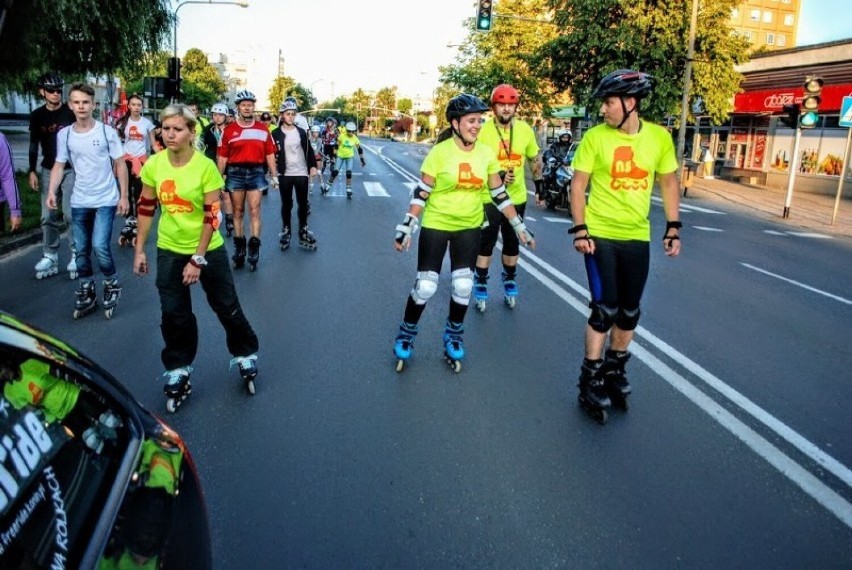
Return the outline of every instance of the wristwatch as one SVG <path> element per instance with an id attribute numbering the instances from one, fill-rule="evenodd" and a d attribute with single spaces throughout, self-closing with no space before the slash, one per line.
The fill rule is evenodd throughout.
<path id="1" fill-rule="evenodd" d="M 204 256 L 195 254 L 190 259 L 190 263 L 196 267 L 201 268 L 207 265 L 208 263 Z"/>

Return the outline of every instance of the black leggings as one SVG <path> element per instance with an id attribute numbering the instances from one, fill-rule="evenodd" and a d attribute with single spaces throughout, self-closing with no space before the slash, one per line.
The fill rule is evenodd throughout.
<path id="1" fill-rule="evenodd" d="M 451 271 L 466 268 L 472 270 L 475 265 L 481 230 L 477 228 L 457 231 L 447 231 L 428 228 L 422 228 L 418 243 L 418 261 L 417 268 L 418 272 L 424 272 L 431 271 L 440 274 L 445 255 L 449 247 Z M 408 323 L 417 324 L 426 305 L 417 305 L 409 294 L 404 319 Z M 450 299 L 449 321 L 462 323 L 467 310 L 467 305 L 462 305 Z"/>
<path id="2" fill-rule="evenodd" d="M 293 206 L 293 192 L 295 191 L 296 199 L 298 206 L 298 211 L 297 215 L 299 224 L 299 229 L 306 227 L 309 213 L 308 195 L 309 187 L 309 178 L 306 176 L 285 176 L 279 176 L 282 204 L 281 209 L 282 229 L 291 227 L 291 214 Z"/>
<path id="3" fill-rule="evenodd" d="M 503 248 L 502 253 L 506 256 L 515 256 L 519 255 L 519 240 L 514 230 L 506 217 L 497 208 L 494 204 L 490 203 L 484 205 L 485 215 L 488 221 L 488 225 L 482 229 L 478 255 L 486 257 L 491 257 L 498 237 L 498 233 L 502 233 L 503 243 Z M 519 216 L 523 217 L 525 210 L 525 204 L 515 205 Z"/>
<path id="4" fill-rule="evenodd" d="M 611 314 L 636 311 L 639 307 L 649 272 L 650 247 L 649 242 L 634 240 L 612 240 L 593 237 L 595 244 L 595 255 L 585 255 L 585 261 L 592 303 L 598 304 L 611 312 Z"/>
<path id="5" fill-rule="evenodd" d="M 134 218 L 137 214 L 137 203 L 141 194 L 142 186 L 142 182 L 140 177 L 134 175 L 132 171 L 132 161 L 125 161 L 126 163 L 128 175 L 128 193 L 129 209 L 128 216 L 133 216 Z"/>

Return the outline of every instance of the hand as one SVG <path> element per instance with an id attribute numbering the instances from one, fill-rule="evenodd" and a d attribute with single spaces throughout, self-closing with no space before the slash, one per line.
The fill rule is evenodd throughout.
<path id="1" fill-rule="evenodd" d="M 147 259 L 146 255 L 144 251 L 137 251 L 134 257 L 133 270 L 136 275 L 143 276 L 148 273 L 148 268 Z"/>
<path id="2" fill-rule="evenodd" d="M 56 197 L 55 193 L 49 190 L 48 195 L 45 202 L 48 209 L 54 210 L 57 208 Z"/>
<path id="3" fill-rule="evenodd" d="M 535 205 L 538 207 L 545 207 L 545 203 L 544 199 L 541 195 L 537 194 L 535 196 Z"/>
<path id="4" fill-rule="evenodd" d="M 188 262 L 185 266 L 183 270 L 183 279 L 182 283 L 186 286 L 190 286 L 195 283 L 199 281 L 202 269 L 193 265 L 193 264 Z"/>
<path id="5" fill-rule="evenodd" d="M 527 230 L 519 234 L 519 239 L 523 245 L 527 246 L 530 250 L 535 250 L 536 246 L 536 242 L 532 233 Z"/>
<path id="6" fill-rule="evenodd" d="M 11 222 L 10 227 L 11 231 L 17 231 L 21 229 L 22 225 L 22 220 L 21 216 L 11 216 L 10 219 Z"/>
<path id="7" fill-rule="evenodd" d="M 595 251 L 595 245 L 594 241 L 590 236 L 586 230 L 582 230 L 582 235 L 577 235 L 574 237 L 573 244 L 576 251 L 585 255 L 587 254 L 592 255 Z"/>
<path id="8" fill-rule="evenodd" d="M 39 191 L 39 181 L 36 172 L 30 172 L 28 178 L 30 188 L 34 191 Z"/>
<path id="9" fill-rule="evenodd" d="M 130 211 L 128 197 L 121 197 L 117 205 L 116 213 L 120 215 L 126 216 Z"/>
<path id="10" fill-rule="evenodd" d="M 681 248 L 681 242 L 677 230 L 670 229 L 664 237 L 663 240 L 664 251 L 667 256 L 675 257 L 679 255 Z"/>
<path id="11" fill-rule="evenodd" d="M 274 176 L 270 178 L 270 186 L 271 186 L 273 190 L 278 191 L 280 187 L 279 181 L 277 177 L 278 176 Z"/>
<path id="12" fill-rule="evenodd" d="M 515 177 L 514 170 L 508 170 L 504 178 L 504 184 L 507 186 L 511 185 L 515 180 Z"/>
<path id="13" fill-rule="evenodd" d="M 396 234 L 394 244 L 395 249 L 400 252 L 407 251 L 410 247 L 413 235 L 417 230 L 419 225 L 418 218 L 409 213 L 406 213 L 403 223 L 396 226 Z"/>

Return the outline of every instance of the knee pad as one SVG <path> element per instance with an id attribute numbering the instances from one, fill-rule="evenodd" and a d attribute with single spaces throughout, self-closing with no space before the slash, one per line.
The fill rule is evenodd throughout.
<path id="1" fill-rule="evenodd" d="M 489 257 L 493 254 L 493 250 L 496 244 L 499 232 L 499 226 L 494 224 L 488 224 L 481 229 L 479 254 L 480 256 Z"/>
<path id="2" fill-rule="evenodd" d="M 602 333 L 608 332 L 615 323 L 615 319 L 618 314 L 618 310 L 595 302 L 590 302 L 591 313 L 587 321 L 591 328 L 597 332 Z"/>
<path id="3" fill-rule="evenodd" d="M 452 272 L 452 299 L 457 303 L 463 305 L 468 305 L 474 282 L 473 279 L 473 272 L 468 268 L 456 270 Z"/>
<path id="4" fill-rule="evenodd" d="M 352 178 L 352 171 L 348 169 L 345 172 L 347 180 Z"/>
<path id="5" fill-rule="evenodd" d="M 332 166 L 331 171 L 332 177 L 335 178 L 339 174 L 339 170 L 337 168 L 333 167 Z"/>
<path id="6" fill-rule="evenodd" d="M 433 271 L 417 272 L 417 279 L 414 287 L 410 293 L 416 304 L 423 305 L 434 295 L 438 288 L 439 274 Z"/>
<path id="7" fill-rule="evenodd" d="M 635 329 L 639 320 L 641 312 L 639 306 L 636 309 L 628 310 L 623 309 L 619 310 L 615 323 L 621 330 L 627 331 L 631 331 Z"/>

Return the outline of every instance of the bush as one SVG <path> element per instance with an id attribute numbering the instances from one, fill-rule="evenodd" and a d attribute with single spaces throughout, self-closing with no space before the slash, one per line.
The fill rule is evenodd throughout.
<path id="1" fill-rule="evenodd" d="M 16 172 L 16 179 L 22 203 L 21 207 L 22 211 L 22 228 L 16 233 L 23 233 L 34 229 L 39 228 L 41 214 L 40 193 L 32 191 L 29 186 L 27 174 L 20 172 Z M 9 228 L 9 212 L 8 205 L 4 203 L 3 214 L 6 219 L 5 227 L 6 231 L 0 232 L 0 240 L 6 239 L 13 235 Z"/>

